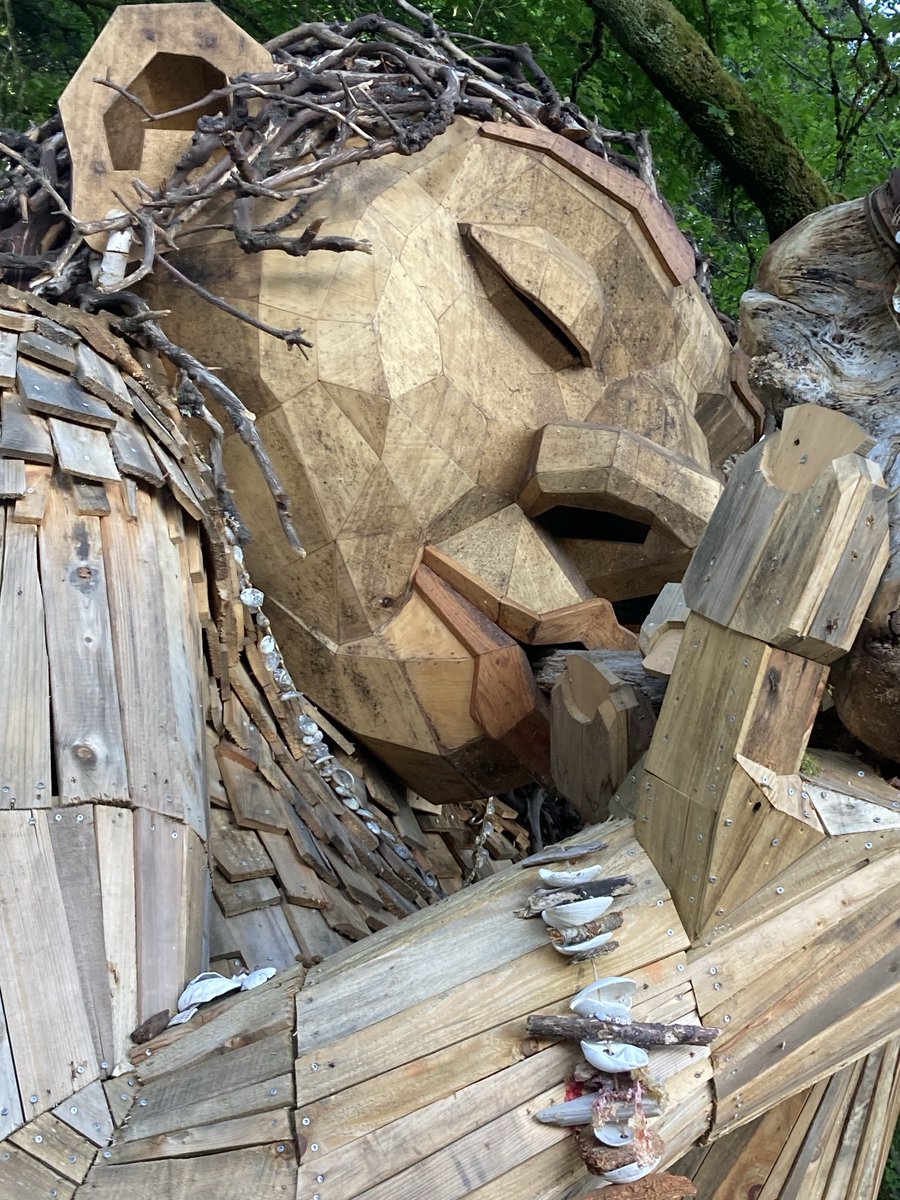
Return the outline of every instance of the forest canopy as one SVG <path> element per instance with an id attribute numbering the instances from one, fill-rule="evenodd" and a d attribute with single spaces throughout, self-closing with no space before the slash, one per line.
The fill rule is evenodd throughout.
<path id="1" fill-rule="evenodd" d="M 480 0 L 451 0 L 433 10 L 434 20 L 477 56 L 479 39 L 530 45 L 560 91 L 607 128 L 650 130 L 661 190 L 711 262 L 712 286 L 720 307 L 734 314 L 769 239 L 810 211 L 837 198 L 859 196 L 879 184 L 900 160 L 900 80 L 896 53 L 900 40 L 900 3 L 881 0 L 676 0 L 510 0 L 484 6 Z M 47 118 L 65 84 L 116 6 L 115 0 L 2 0 L 0 11 L 0 126 L 20 129 Z M 348 19 L 367 10 L 363 5 L 342 2 L 317 5 L 287 0 L 221 0 L 220 7 L 262 42 L 308 19 Z M 383 5 L 385 14 L 409 22 L 412 10 L 406 0 Z"/>

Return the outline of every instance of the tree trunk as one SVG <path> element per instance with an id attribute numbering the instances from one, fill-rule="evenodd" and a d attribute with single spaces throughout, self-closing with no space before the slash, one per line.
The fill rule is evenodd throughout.
<path id="1" fill-rule="evenodd" d="M 745 190 L 762 213 L 773 240 L 810 213 L 834 201 L 827 186 L 778 124 L 747 96 L 737 81 L 726 71 L 702 37 L 668 0 L 587 0 L 591 8 L 626 53 L 638 64 L 703 144 Z"/>

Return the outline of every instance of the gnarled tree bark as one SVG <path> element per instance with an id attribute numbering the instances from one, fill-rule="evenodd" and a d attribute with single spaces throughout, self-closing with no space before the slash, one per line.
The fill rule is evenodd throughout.
<path id="1" fill-rule="evenodd" d="M 692 131 L 761 210 L 771 238 L 778 237 L 805 216 L 832 203 L 833 197 L 824 181 L 779 126 L 745 92 L 739 83 L 722 65 L 703 38 L 668 0 L 587 0 L 592 11 L 680 115 Z"/>

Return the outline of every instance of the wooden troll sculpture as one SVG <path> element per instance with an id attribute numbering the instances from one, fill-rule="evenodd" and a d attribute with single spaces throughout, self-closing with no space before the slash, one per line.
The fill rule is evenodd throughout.
<path id="1" fill-rule="evenodd" d="M 131 344 L 116 337 L 108 318 L 9 289 L 0 296 L 3 543 L 0 613 L 10 651 L 2 690 L 0 812 L 0 1196 L 20 1197 L 271 1197 L 560 1197 L 602 1190 L 613 1200 L 643 1196 L 874 1197 L 898 1108 L 897 907 L 900 799 L 855 759 L 803 755 L 830 664 L 850 647 L 887 559 L 886 497 L 865 436 L 848 418 L 810 407 L 788 411 L 783 429 L 740 458 L 683 579 L 688 619 L 646 763 L 627 781 L 634 818 L 612 821 L 441 902 L 408 797 L 386 786 L 368 792 L 295 684 L 270 619 L 278 616 L 247 570 L 217 463 L 216 421 L 182 379 L 178 400 L 214 432 L 207 463 L 169 391 L 138 300 L 123 300 Z M 215 969 L 277 967 L 275 978 L 161 1033 L 183 985 L 211 962 Z M 483 638 L 499 618 L 483 621 L 458 568 L 452 584 L 437 571 L 415 592 Z M 538 443 L 552 487 L 533 470 L 535 495 L 553 496 L 593 485 L 569 472 L 563 423 Z M 184 6 L 177 52 L 226 47 L 228 30 L 206 6 Z M 133 7 L 126 18 L 157 37 L 158 11 Z M 456 157 L 496 142 L 467 129 Z M 186 375 L 190 356 L 170 343 L 157 347 Z M 557 1105 L 575 1100 L 580 1133 L 573 1137 Z M 621 505 L 654 513 L 634 482 Z M 615 496 L 620 485 L 608 464 L 596 495 Z M 632 222 L 649 225 L 656 210 L 642 195 Z M 538 144 L 516 154 L 546 166 Z M 648 460 L 661 462 L 666 420 Z"/>

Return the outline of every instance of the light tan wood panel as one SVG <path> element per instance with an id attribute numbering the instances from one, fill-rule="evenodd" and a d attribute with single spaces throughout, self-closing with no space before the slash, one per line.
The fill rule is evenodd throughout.
<path id="1" fill-rule="evenodd" d="M 23 1110 L 28 1118 L 53 1107 L 98 1076 L 98 1064 L 63 899 L 45 810 L 0 812 L 0 905 L 6 915 L 0 926 L 0 985 Z"/>
<path id="2" fill-rule="evenodd" d="M 0 667 L 0 809 L 11 807 L 45 807 L 51 803 L 49 674 L 44 627 L 44 608 L 37 553 L 37 531 L 35 526 L 7 521 L 3 561 L 3 581 L 0 590 L 0 642 L 5 648 Z"/>

